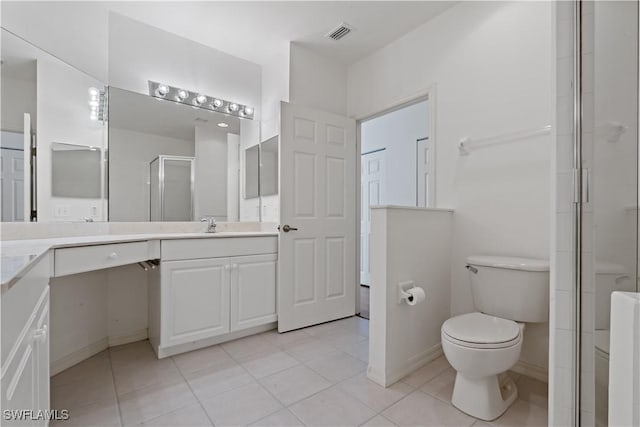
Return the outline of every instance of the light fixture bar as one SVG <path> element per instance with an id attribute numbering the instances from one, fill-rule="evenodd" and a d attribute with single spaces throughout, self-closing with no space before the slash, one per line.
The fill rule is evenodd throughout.
<path id="1" fill-rule="evenodd" d="M 149 95 L 156 98 L 169 100 L 183 104 L 232 116 L 249 119 L 253 119 L 254 115 L 254 109 L 253 107 L 211 96 L 205 95 L 198 92 L 167 85 L 149 80 L 148 82 L 149 88 Z"/>
<path id="2" fill-rule="evenodd" d="M 101 90 L 94 87 L 90 87 L 88 91 L 89 95 L 89 101 L 90 119 L 94 121 L 101 120 L 99 121 L 105 122 L 107 119 L 107 95 L 106 90 Z"/>

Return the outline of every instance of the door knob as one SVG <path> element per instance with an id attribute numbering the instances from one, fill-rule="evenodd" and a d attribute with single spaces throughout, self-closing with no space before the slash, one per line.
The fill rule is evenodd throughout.
<path id="1" fill-rule="evenodd" d="M 285 224 L 282 228 L 283 231 L 286 232 L 293 231 L 297 231 L 298 229 L 299 228 L 292 227 L 287 224 Z"/>

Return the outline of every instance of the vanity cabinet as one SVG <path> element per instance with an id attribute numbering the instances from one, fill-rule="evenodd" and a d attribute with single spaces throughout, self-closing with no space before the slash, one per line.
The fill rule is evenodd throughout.
<path id="1" fill-rule="evenodd" d="M 180 240 L 168 240 L 161 243 L 162 259 L 160 272 L 150 284 L 149 293 L 149 335 L 151 343 L 160 358 L 229 340 L 272 328 L 277 320 L 276 297 L 277 236 L 202 239 L 186 241 Z"/>
<path id="2" fill-rule="evenodd" d="M 37 417 L 38 413 L 49 409 L 49 289 L 48 285 L 51 266 L 49 256 L 45 256 L 29 272 L 2 295 L 2 367 L 0 380 L 2 392 L 2 409 L 12 411 L 34 410 L 33 416 Z M 3 425 L 24 425 L 37 426 L 46 425 L 47 421 L 43 419 L 32 420 L 8 420 L 3 418 Z M 31 414 L 25 414 L 28 418 Z"/>
<path id="3" fill-rule="evenodd" d="M 161 295 L 163 316 L 162 321 L 162 339 L 163 345 L 172 346 L 225 334 L 230 331 L 229 306 L 228 302 L 230 285 L 229 281 L 230 271 L 229 259 L 224 258 L 188 260 L 163 262 L 161 268 L 161 276 L 162 286 Z"/>

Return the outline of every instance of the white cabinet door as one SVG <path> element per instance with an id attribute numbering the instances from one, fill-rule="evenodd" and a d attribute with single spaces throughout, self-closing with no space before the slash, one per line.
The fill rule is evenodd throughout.
<path id="1" fill-rule="evenodd" d="M 34 351 L 36 379 L 34 386 L 37 404 L 37 409 L 44 411 L 50 409 L 50 373 L 49 350 L 49 304 L 47 299 L 44 304 L 37 318 L 36 326 L 33 337 L 34 343 Z M 47 421 L 43 419 L 36 423 L 41 426 L 47 426 Z"/>
<path id="2" fill-rule="evenodd" d="M 164 262 L 161 267 L 162 283 L 162 337 L 163 347 L 176 345 L 221 335 L 229 332 L 229 277 L 230 271 L 228 258 L 192 260 Z"/>
<path id="3" fill-rule="evenodd" d="M 231 289 L 231 330 L 236 331 L 273 322 L 277 319 L 276 308 L 276 278 L 277 254 L 262 255 L 230 258 L 232 272 Z"/>

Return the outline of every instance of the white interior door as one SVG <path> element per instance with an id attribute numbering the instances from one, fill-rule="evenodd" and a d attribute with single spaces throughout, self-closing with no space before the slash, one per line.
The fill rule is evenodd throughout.
<path id="1" fill-rule="evenodd" d="M 430 197 L 430 183 L 431 159 L 430 146 L 428 138 L 424 138 L 417 141 L 417 177 L 416 175 L 417 183 L 417 207 L 428 207 L 432 205 Z"/>
<path id="2" fill-rule="evenodd" d="M 0 148 L 2 193 L 2 210 L 1 217 L 3 222 L 24 221 L 24 195 L 24 178 L 25 174 L 24 169 L 24 153 L 22 149 L 6 148 Z"/>
<path id="3" fill-rule="evenodd" d="M 370 285 L 370 253 L 369 246 L 371 230 L 371 218 L 370 207 L 376 205 L 381 205 L 383 202 L 386 150 L 381 150 L 361 155 L 361 226 L 360 230 L 361 236 L 361 262 L 360 283 L 364 285 Z"/>
<path id="4" fill-rule="evenodd" d="M 278 330 L 282 332 L 349 316 L 355 314 L 356 276 L 356 131 L 355 120 L 321 111 L 283 102 L 281 108 L 280 173 L 280 231 L 278 266 Z"/>

